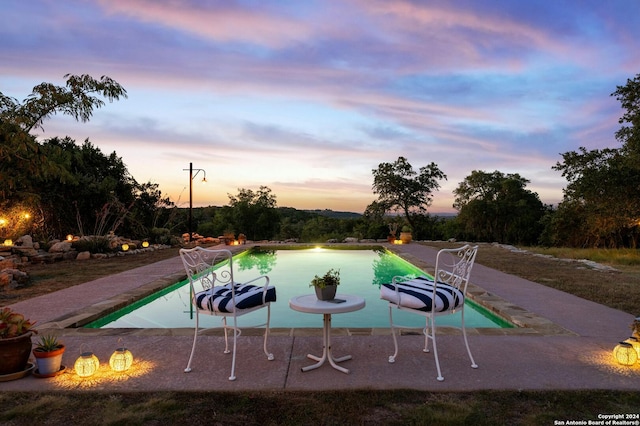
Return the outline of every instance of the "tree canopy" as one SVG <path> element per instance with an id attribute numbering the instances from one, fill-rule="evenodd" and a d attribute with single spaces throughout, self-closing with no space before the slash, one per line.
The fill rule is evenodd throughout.
<path id="1" fill-rule="evenodd" d="M 162 197 L 157 184 L 149 183 L 141 185 L 131 176 L 121 158 L 114 152 L 106 156 L 87 139 L 81 146 L 68 137 L 62 138 L 55 137 L 40 143 L 30 132 L 34 129 L 42 127 L 45 120 L 58 113 L 69 115 L 79 121 L 86 122 L 91 118 L 94 109 L 102 107 L 106 100 L 113 101 L 127 96 L 124 88 L 109 77 L 103 76 L 98 80 L 86 75 L 66 75 L 66 85 L 62 87 L 47 83 L 35 86 L 31 94 L 21 102 L 0 92 L 0 208 L 4 215 L 16 217 L 15 211 L 30 211 L 30 226 L 15 227 L 15 219 L 5 231 L 15 233 L 34 232 L 43 238 L 58 238 L 69 233 L 102 235 L 110 231 L 118 230 L 132 237 L 149 235 L 151 227 L 157 224 L 159 207 L 171 207 L 172 203 Z"/>
<path id="2" fill-rule="evenodd" d="M 621 148 L 612 148 L 588 150 L 584 147 L 562 154 L 563 161 L 556 164 L 553 169 L 561 171 L 568 183 L 564 191 L 564 196 L 552 222 L 552 243 L 562 245 L 603 247 L 637 246 L 640 232 L 640 74 L 633 79 L 628 79 L 626 86 L 619 86 L 613 94 L 625 111 L 619 121 L 622 126 L 615 134 L 616 138 L 621 144 Z"/>
<path id="3" fill-rule="evenodd" d="M 402 211 L 412 228 L 416 227 L 416 215 L 423 215 L 427 213 L 427 209 L 433 201 L 433 192 L 440 188 L 439 180 L 446 179 L 446 175 L 433 162 L 426 166 L 420 167 L 419 172 L 415 171 L 405 157 L 400 156 L 394 163 L 380 163 L 377 169 L 372 170 L 374 181 L 372 186 L 374 194 L 378 194 L 377 207 L 366 208 L 368 212 L 378 209 Z"/>
<path id="4" fill-rule="evenodd" d="M 32 185 L 34 178 L 55 178 L 63 180 L 68 178 L 63 167 L 43 154 L 40 145 L 30 133 L 34 128 L 42 128 L 44 120 L 58 113 L 73 116 L 77 121 L 87 122 L 91 117 L 94 109 L 102 107 L 105 103 L 100 97 L 112 101 L 127 97 L 126 90 L 119 84 L 107 76 L 103 76 L 98 80 L 88 75 L 74 75 L 66 74 L 66 86 L 56 86 L 50 83 L 42 83 L 34 87 L 31 94 L 21 102 L 0 92 L 0 202 L 10 199 L 33 199 L 37 194 Z"/>
<path id="5" fill-rule="evenodd" d="M 237 195 L 228 194 L 230 210 L 230 222 L 234 227 L 236 232 L 245 234 L 249 239 L 258 240 L 268 239 L 277 233 L 280 227 L 280 217 L 276 208 L 277 206 L 276 196 L 272 193 L 271 189 L 265 186 L 261 186 L 256 192 L 250 189 L 239 189 Z"/>
<path id="6" fill-rule="evenodd" d="M 527 244 L 536 243 L 541 230 L 540 220 L 544 214 L 544 206 L 537 194 L 525 188 L 529 181 L 518 174 L 507 174 L 497 171 L 491 173 L 475 170 L 453 191 L 456 196 L 453 207 L 460 211 L 457 220 L 466 238 L 470 238 L 482 241 L 496 241 L 515 244 Z"/>

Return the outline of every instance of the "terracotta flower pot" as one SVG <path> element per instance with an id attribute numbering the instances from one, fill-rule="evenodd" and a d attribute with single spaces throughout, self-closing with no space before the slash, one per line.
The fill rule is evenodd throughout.
<path id="1" fill-rule="evenodd" d="M 33 351 L 34 357 L 35 355 L 39 375 L 45 376 L 48 375 L 52 375 L 56 373 L 60 370 L 62 361 L 62 357 L 65 350 L 65 346 L 61 344 L 57 350 L 46 352 L 35 349 Z"/>
<path id="2" fill-rule="evenodd" d="M 32 346 L 31 339 L 32 333 L 31 331 L 19 336 L 11 338 L 0 339 L 0 375 L 6 375 L 24 371 L 27 365 Z"/>
<path id="3" fill-rule="evenodd" d="M 412 240 L 412 236 L 411 232 L 401 232 L 400 236 L 400 240 L 401 238 L 403 244 L 407 244 L 411 242 Z"/>

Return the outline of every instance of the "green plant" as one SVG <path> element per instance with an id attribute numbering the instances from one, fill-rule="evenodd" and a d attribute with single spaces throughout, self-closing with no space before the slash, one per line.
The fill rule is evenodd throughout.
<path id="1" fill-rule="evenodd" d="M 410 226 L 408 225 L 404 225 L 402 228 L 401 232 L 412 232 L 412 230 Z"/>
<path id="2" fill-rule="evenodd" d="M 34 351 L 43 352 L 52 352 L 56 350 L 61 348 L 63 345 L 58 341 L 56 336 L 50 335 L 42 335 L 36 344 Z"/>
<path id="3" fill-rule="evenodd" d="M 72 247 L 79 252 L 88 251 L 91 253 L 106 253 L 111 250 L 110 246 L 110 242 L 108 238 L 103 236 L 88 236 L 77 240 L 72 243 Z"/>
<path id="4" fill-rule="evenodd" d="M 37 331 L 33 328 L 36 323 L 24 318 L 24 315 L 14 312 L 9 307 L 0 308 L 0 339 L 6 339 L 20 336 L 30 331 L 35 332 Z"/>
<path id="5" fill-rule="evenodd" d="M 331 269 L 325 273 L 324 276 L 320 277 L 317 275 L 313 278 L 309 286 L 311 287 L 324 288 L 327 286 L 335 285 L 336 286 L 340 284 L 340 271 L 338 270 Z"/>
<path id="6" fill-rule="evenodd" d="M 171 245 L 173 243 L 172 240 L 171 231 L 166 228 L 161 228 L 155 227 L 151 229 L 151 239 L 153 243 L 160 244 L 167 244 Z"/>

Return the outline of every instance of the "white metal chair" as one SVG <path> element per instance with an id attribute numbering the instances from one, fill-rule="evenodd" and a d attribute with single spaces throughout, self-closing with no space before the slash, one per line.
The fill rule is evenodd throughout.
<path id="1" fill-rule="evenodd" d="M 381 299 L 389 301 L 389 318 L 395 349 L 394 354 L 389 357 L 389 363 L 394 363 L 398 353 L 398 344 L 396 334 L 396 329 L 403 329 L 416 328 L 398 325 L 393 323 L 393 311 L 397 309 L 417 314 L 426 317 L 423 332 L 425 336 L 424 352 L 429 352 L 429 340 L 433 341 L 433 349 L 437 370 L 437 381 L 443 381 L 439 361 L 436 342 L 436 318 L 440 316 L 451 315 L 459 311 L 461 312 L 461 328 L 467 352 L 471 361 L 471 368 L 478 368 L 473 358 L 468 343 L 464 320 L 464 303 L 470 275 L 477 252 L 478 246 L 467 245 L 454 249 L 442 249 L 437 254 L 434 279 L 423 277 L 410 279 L 402 277 L 394 277 L 391 284 L 382 284 L 381 289 Z"/>
<path id="2" fill-rule="evenodd" d="M 269 285 L 269 277 L 265 275 L 260 276 L 244 283 L 239 283 L 234 280 L 233 260 L 232 253 L 227 250 L 216 250 L 203 248 L 198 246 L 192 249 L 181 249 L 180 253 L 191 287 L 191 302 L 195 311 L 195 329 L 191 353 L 185 372 L 190 372 L 199 332 L 199 314 L 204 314 L 222 317 L 222 328 L 224 329 L 225 347 L 224 353 L 232 353 L 232 362 L 230 380 L 235 380 L 236 341 L 242 330 L 238 325 L 238 317 L 265 308 L 267 310 L 265 323 L 253 325 L 250 327 L 265 327 L 263 349 L 269 360 L 273 360 L 275 356 L 267 350 L 267 340 L 269 332 L 270 316 L 270 303 L 276 301 L 276 287 Z M 233 333 L 233 350 L 229 350 L 228 334 L 231 329 Z M 232 318 L 232 324 L 228 324 L 228 318 Z"/>

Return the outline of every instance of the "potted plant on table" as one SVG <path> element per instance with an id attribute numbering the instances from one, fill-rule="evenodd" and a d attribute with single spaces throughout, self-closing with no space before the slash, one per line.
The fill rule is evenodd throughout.
<path id="1" fill-rule="evenodd" d="M 61 369 L 62 356 L 65 350 L 65 345 L 57 340 L 57 337 L 50 335 L 42 336 L 36 344 L 36 346 L 33 350 L 38 369 L 37 372 L 40 377 L 50 377 L 57 374 Z"/>
<path id="2" fill-rule="evenodd" d="M 316 274 L 309 285 L 315 288 L 316 295 L 319 300 L 333 300 L 337 291 L 337 287 L 340 283 L 340 270 L 329 269 L 321 278 Z"/>
<path id="3" fill-rule="evenodd" d="M 7 307 L 0 309 L 0 375 L 9 375 L 26 371 L 29 357 L 31 350 L 31 336 L 37 331 L 33 328 L 35 323 L 25 318 L 22 314 L 15 312 Z"/>

